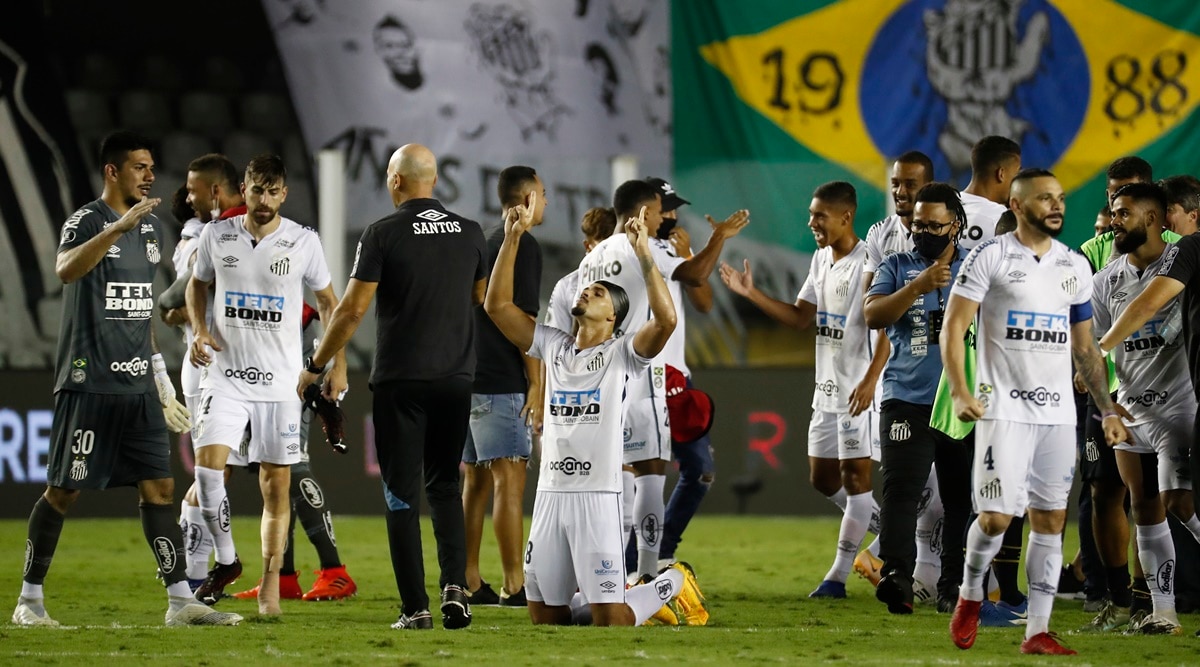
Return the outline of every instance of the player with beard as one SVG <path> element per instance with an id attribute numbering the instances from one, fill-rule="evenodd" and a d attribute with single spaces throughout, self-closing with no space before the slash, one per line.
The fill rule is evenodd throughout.
<path id="1" fill-rule="evenodd" d="M 968 531 L 963 583 L 950 626 L 951 639 L 962 650 L 974 645 L 984 593 L 982 576 L 1001 546 L 1003 536 L 1014 516 L 1029 513 L 1031 528 L 1025 566 L 1029 585 L 1028 613 L 1022 654 L 1075 654 L 1058 643 L 1048 627 L 1062 561 L 1062 535 L 1075 464 L 1074 429 L 1076 415 L 1071 399 L 1072 360 L 1101 408 L 1106 441 L 1116 444 L 1129 438 L 1108 392 L 1104 362 L 1092 335 L 1091 274 L 1084 259 L 1054 239 L 1061 233 L 1066 205 L 1062 187 L 1050 171 L 1029 168 L 1014 176 L 1010 206 L 1019 221 L 1017 231 L 978 245 L 966 259 L 952 289 L 940 343 L 956 413 L 963 421 L 978 421 L 972 479 L 974 502 L 978 515 Z M 978 362 L 974 386 L 968 385 L 963 367 L 965 333 L 978 315 Z"/>
<path id="2" fill-rule="evenodd" d="M 1132 587 L 1129 568 L 1129 533 L 1127 488 L 1119 471 L 1114 449 L 1102 446 L 1103 437 L 1097 421 L 1100 411 L 1090 399 L 1085 408 L 1083 441 L 1079 443 L 1079 475 L 1090 489 L 1091 538 L 1098 558 L 1103 567 L 1098 573 L 1093 567 L 1084 570 L 1088 578 L 1102 582 L 1108 600 L 1085 629 L 1104 632 L 1120 629 L 1132 618 L 1138 619 L 1152 613 L 1152 602 L 1148 585 L 1134 551 Z M 1145 160 L 1137 156 L 1124 156 L 1112 162 L 1106 172 L 1106 204 L 1110 205 L 1117 190 L 1128 184 L 1153 182 L 1153 167 Z M 1114 243 L 1114 232 L 1110 230 L 1084 242 L 1079 250 L 1088 260 L 1094 273 L 1098 272 L 1120 254 Z M 1119 381 L 1111 358 L 1108 362 L 1109 387 L 1115 399 Z M 1180 236 L 1164 229 L 1163 241 L 1176 242 Z M 1087 535 L 1081 535 L 1081 545 L 1087 546 Z M 1077 380 L 1075 389 L 1082 391 L 1082 384 Z M 1090 515 L 1081 509 L 1081 518 Z M 1131 610 L 1128 618 L 1125 609 Z"/>
<path id="3" fill-rule="evenodd" d="M 1165 339 L 1165 323 L 1179 306 L 1178 296 L 1167 302 L 1142 329 L 1134 332 L 1112 351 L 1120 386 L 1119 401 L 1133 416 L 1130 427 L 1134 442 L 1116 444 L 1115 458 L 1122 478 L 1130 492 L 1132 513 L 1136 524 L 1138 552 L 1152 599 L 1153 611 L 1138 623 L 1131 622 L 1128 632 L 1140 634 L 1181 634 L 1181 629 L 1175 610 L 1174 574 L 1176 555 L 1165 513 L 1170 510 L 1196 538 L 1200 538 L 1200 520 L 1195 516 L 1190 491 L 1192 482 L 1185 472 L 1196 406 L 1189 390 L 1185 351 L 1175 338 Z M 1117 189 L 1112 202 L 1114 245 L 1120 256 L 1095 275 L 1092 302 L 1098 335 L 1103 335 L 1111 323 L 1156 276 L 1168 251 L 1175 246 L 1162 241 L 1162 223 L 1166 215 L 1166 197 L 1158 186 L 1137 182 Z"/>
<path id="4" fill-rule="evenodd" d="M 287 197 L 286 172 L 281 157 L 261 154 L 249 162 L 241 187 L 249 213 L 206 225 L 200 238 L 187 295 L 188 316 L 196 331 L 190 350 L 191 364 L 201 368 L 201 411 L 195 431 L 196 462 L 195 473 L 202 516 L 213 536 L 216 563 L 195 593 L 198 600 L 212 604 L 220 598 L 225 587 L 239 576 L 242 568 L 232 538 L 224 473 L 232 450 L 239 449 L 248 426 L 251 434 L 246 444 L 245 461 L 259 464 L 259 482 L 263 497 L 262 536 L 263 577 L 258 596 L 259 613 L 280 614 L 280 574 L 290 513 L 290 466 L 301 461 L 299 438 L 302 404 L 286 379 L 299 375 L 303 345 L 301 326 L 305 287 L 313 291 L 323 320 L 328 321 L 338 303 L 321 244 L 316 232 L 278 214 Z M 339 354 L 323 388 L 326 398 L 336 401 L 347 388 L 345 356 Z M 205 321 L 210 285 L 215 285 L 212 329 Z"/>

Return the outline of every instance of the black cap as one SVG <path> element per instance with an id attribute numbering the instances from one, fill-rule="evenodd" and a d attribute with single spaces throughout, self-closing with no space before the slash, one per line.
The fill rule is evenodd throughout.
<path id="1" fill-rule="evenodd" d="M 689 201 L 679 196 L 674 189 L 672 185 L 663 179 L 655 177 L 649 177 L 644 180 L 652 185 L 659 193 L 661 197 L 662 212 L 669 212 L 679 208 L 684 205 L 690 205 Z"/>

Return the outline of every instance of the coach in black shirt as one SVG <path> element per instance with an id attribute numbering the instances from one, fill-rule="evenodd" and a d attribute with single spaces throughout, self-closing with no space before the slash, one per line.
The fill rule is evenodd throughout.
<path id="1" fill-rule="evenodd" d="M 446 210 L 432 195 L 437 178 L 436 158 L 427 147 L 410 143 L 395 151 L 389 160 L 386 184 L 397 210 L 369 226 L 360 238 L 348 286 L 317 351 L 308 359 L 299 381 L 298 392 L 316 380 L 323 368 L 350 339 L 378 291 L 376 355 L 370 381 L 376 447 L 387 506 L 387 528 L 393 567 L 402 603 L 401 615 L 393 629 L 431 629 L 433 624 L 425 588 L 419 517 L 422 471 L 438 550 L 444 628 L 465 628 L 472 620 L 466 595 L 464 519 L 459 484 L 459 466 L 466 437 L 475 365 L 473 306 L 482 303 L 486 287 L 487 249 L 480 225 Z"/>

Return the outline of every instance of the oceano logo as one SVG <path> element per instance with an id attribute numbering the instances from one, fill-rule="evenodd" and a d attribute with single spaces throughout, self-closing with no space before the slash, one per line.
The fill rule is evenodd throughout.
<path id="1" fill-rule="evenodd" d="M 227 369 L 224 376 L 234 379 L 238 379 L 252 385 L 262 382 L 268 385 L 273 379 L 273 374 L 269 372 L 265 372 L 255 367 L 251 367 L 244 369 Z"/>
<path id="2" fill-rule="evenodd" d="M 592 466 L 591 462 L 578 460 L 573 457 L 566 457 L 568 458 L 549 462 L 549 469 L 552 471 L 557 471 L 567 475 L 574 475 L 578 473 L 581 475 L 589 475 Z"/>
<path id="3" fill-rule="evenodd" d="M 149 367 L 149 361 L 141 359 L 140 357 L 136 357 L 128 361 L 122 362 L 112 362 L 109 369 L 114 372 L 123 372 L 135 377 L 145 375 Z"/>
<path id="4" fill-rule="evenodd" d="M 1010 392 L 1010 397 L 1015 399 L 1026 400 L 1032 402 L 1038 406 L 1044 406 L 1048 403 L 1057 405 L 1061 397 L 1058 392 L 1053 392 L 1042 386 L 1032 390 L 1023 390 L 1015 389 Z"/>

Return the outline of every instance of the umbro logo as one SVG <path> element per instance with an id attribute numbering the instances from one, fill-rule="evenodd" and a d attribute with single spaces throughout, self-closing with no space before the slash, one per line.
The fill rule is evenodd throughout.
<path id="1" fill-rule="evenodd" d="M 1012 271 L 1006 275 L 1011 278 L 1018 282 L 1022 280 L 1027 274 L 1023 272 L 1018 270 L 1019 271 Z"/>
<path id="2" fill-rule="evenodd" d="M 1111 298 L 1115 301 L 1119 301 L 1124 300 L 1128 296 L 1126 292 L 1121 291 L 1113 294 Z"/>
<path id="3" fill-rule="evenodd" d="M 428 209 L 420 213 L 416 214 L 416 217 L 435 222 L 448 217 L 448 214 L 442 212 L 434 209 Z"/>
<path id="4" fill-rule="evenodd" d="M 618 587 L 616 583 L 610 580 L 607 580 L 598 585 L 606 590 L 611 591 L 612 589 Z"/>
<path id="5" fill-rule="evenodd" d="M 224 263 L 224 267 L 229 268 L 235 267 L 238 261 L 239 261 L 237 257 L 230 255 L 220 258 Z"/>

